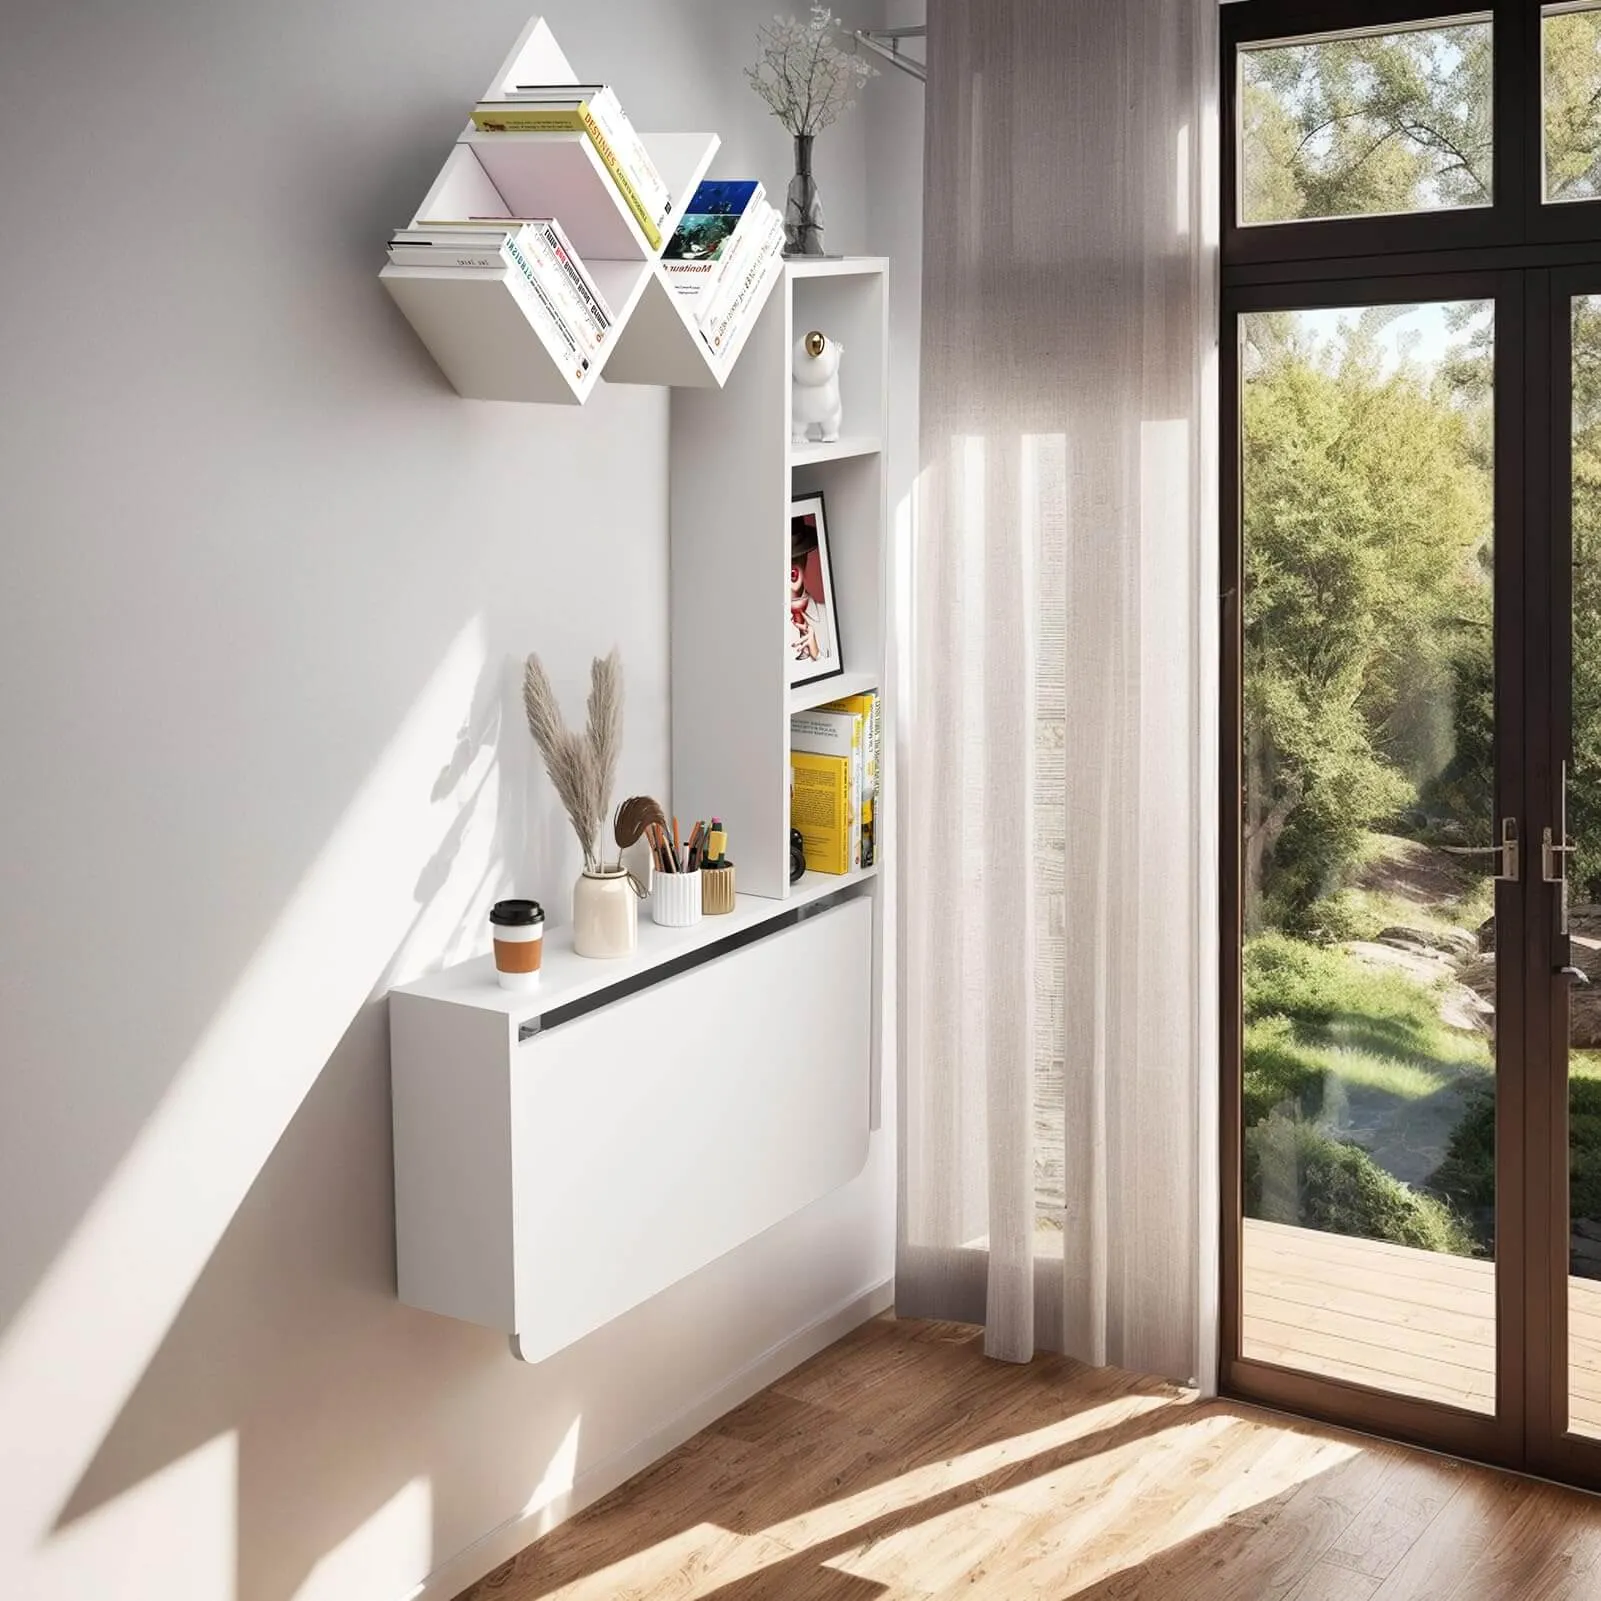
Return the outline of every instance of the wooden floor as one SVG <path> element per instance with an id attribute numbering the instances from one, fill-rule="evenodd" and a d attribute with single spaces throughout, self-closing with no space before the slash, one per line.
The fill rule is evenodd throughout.
<path id="1" fill-rule="evenodd" d="M 884 1319 L 872 1322 L 758 1396 L 468 1592 L 471 1601 L 632 1601 L 636 1598 L 799 1601 L 1028 1601 L 1592 1601 L 1601 1596 L 1601 1500 L 1231 1404 L 1197 1402 L 1161 1385 L 1048 1357 L 1020 1367 L 984 1361 L 973 1329 Z"/>
<path id="2" fill-rule="evenodd" d="M 1247 1357 L 1486 1413 L 1494 1414 L 1495 1272 L 1491 1263 L 1247 1219 L 1244 1232 L 1242 1353 Z M 1575 1432 L 1601 1438 L 1601 1282 L 1569 1279 L 1570 1426 Z"/>

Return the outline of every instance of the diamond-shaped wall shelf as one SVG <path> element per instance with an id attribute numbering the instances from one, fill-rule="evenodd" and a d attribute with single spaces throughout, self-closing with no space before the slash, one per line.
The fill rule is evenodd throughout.
<path id="1" fill-rule="evenodd" d="M 772 288 L 783 276 L 782 258 L 775 257 L 730 347 L 716 353 L 706 345 L 680 297 L 670 288 L 659 259 L 672 227 L 665 229 L 661 248 L 651 246 L 586 135 L 483 133 L 468 124 L 410 224 L 420 228 L 435 220 L 549 215 L 558 221 L 613 314 L 610 335 L 588 367 L 556 358 L 513 290 L 509 275 L 470 269 L 385 265 L 380 278 L 458 393 L 467 398 L 582 404 L 602 375 L 615 382 L 721 388 Z M 712 133 L 641 133 L 641 139 L 673 195 L 676 218 L 709 168 L 721 141 Z M 542 18 L 532 20 L 483 97 L 496 99 L 520 83 L 561 84 L 580 82 Z"/>

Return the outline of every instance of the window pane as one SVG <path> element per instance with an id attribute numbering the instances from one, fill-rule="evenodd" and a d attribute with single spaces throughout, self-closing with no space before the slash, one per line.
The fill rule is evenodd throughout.
<path id="1" fill-rule="evenodd" d="M 1569 1269 L 1568 1292 L 1569 1432 L 1601 1439 L 1601 996 L 1595 992 L 1601 981 L 1601 568 L 1594 559 L 1601 533 L 1601 296 L 1584 296 L 1572 305 L 1572 452 L 1571 729 L 1565 812 L 1567 834 L 1578 848 L 1568 859 L 1562 914 L 1569 933 L 1569 962 L 1592 979 L 1589 985 L 1570 988 L 1568 996 L 1569 1192 Z"/>
<path id="2" fill-rule="evenodd" d="M 1552 202 L 1585 201 L 1601 197 L 1601 9 L 1590 6 L 1578 9 L 1546 8 L 1542 28 L 1542 51 L 1545 199 Z"/>
<path id="3" fill-rule="evenodd" d="M 1377 33 L 1353 33 L 1240 50 L 1240 220 L 1244 225 L 1484 206 L 1492 203 L 1492 28 L 1488 20 L 1478 19 Z"/>
<path id="4" fill-rule="evenodd" d="M 1486 1414 L 1496 1411 L 1495 1177 L 1496 1003 L 1494 749 L 1493 304 L 1477 301 L 1252 313 L 1241 317 L 1243 604 L 1243 808 L 1239 818 L 1244 922 L 1240 1141 L 1244 1166 L 1241 1353 L 1248 1358 Z"/>

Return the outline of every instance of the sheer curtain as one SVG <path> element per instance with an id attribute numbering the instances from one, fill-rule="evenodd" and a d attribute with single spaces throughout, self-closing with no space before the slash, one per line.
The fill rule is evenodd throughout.
<path id="1" fill-rule="evenodd" d="M 989 1355 L 1026 1361 L 1037 1347 L 1208 1385 L 1215 1374 L 1216 1266 L 1216 192 L 1216 0 L 937 0 L 929 9 L 922 360 L 922 461 L 913 552 L 911 670 L 902 748 L 903 1125 L 898 1310 L 984 1323 Z"/>

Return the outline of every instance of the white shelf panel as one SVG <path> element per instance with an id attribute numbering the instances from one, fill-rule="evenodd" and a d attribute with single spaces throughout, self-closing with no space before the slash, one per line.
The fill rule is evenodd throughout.
<path id="1" fill-rule="evenodd" d="M 886 274 L 888 267 L 888 257 L 851 256 L 834 258 L 826 257 L 787 257 L 787 265 L 792 277 L 832 277 Z"/>
<path id="2" fill-rule="evenodd" d="M 879 687 L 879 676 L 876 670 L 859 672 L 846 672 L 831 678 L 791 689 L 789 708 L 791 716 L 846 697 L 876 691 Z"/>
<path id="3" fill-rule="evenodd" d="M 663 928 L 651 922 L 648 903 L 641 903 L 638 948 L 630 958 L 599 960 L 577 956 L 572 949 L 570 929 L 555 930 L 546 937 L 539 990 L 529 993 L 504 990 L 498 984 L 490 955 L 457 965 L 398 988 L 396 993 L 441 1001 L 514 1018 L 520 1026 L 613 986 L 623 985 L 680 958 L 780 918 L 794 909 L 876 876 L 876 867 L 845 875 L 809 873 L 791 889 L 787 900 L 737 894 L 734 913 L 704 918 L 690 929 Z"/>
<path id="4" fill-rule="evenodd" d="M 838 460 L 880 454 L 883 440 L 876 436 L 843 436 L 837 441 L 827 443 L 813 442 L 802 445 L 791 444 L 789 455 L 791 467 L 801 467 Z"/>
<path id="5" fill-rule="evenodd" d="M 511 268 L 499 274 L 466 269 L 390 266 L 384 266 L 379 277 L 457 392 L 465 398 L 573 404 L 581 404 L 591 391 L 604 359 L 603 353 L 583 372 L 576 364 L 557 363 L 528 317 L 510 283 Z"/>

